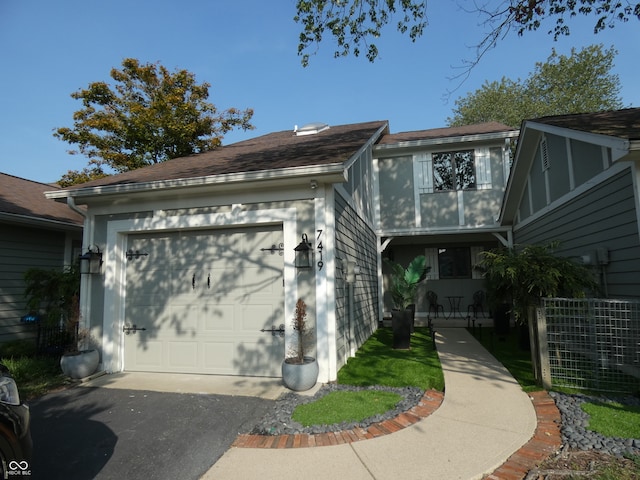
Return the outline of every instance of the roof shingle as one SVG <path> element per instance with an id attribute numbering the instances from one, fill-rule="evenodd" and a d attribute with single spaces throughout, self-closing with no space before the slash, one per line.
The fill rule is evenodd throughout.
<path id="1" fill-rule="evenodd" d="M 5 174 L 0 172 L 0 212 L 26 217 L 63 222 L 83 226 L 83 217 L 71 210 L 68 206 L 46 198 L 44 192 L 60 188 L 49 184 L 40 183 Z"/>

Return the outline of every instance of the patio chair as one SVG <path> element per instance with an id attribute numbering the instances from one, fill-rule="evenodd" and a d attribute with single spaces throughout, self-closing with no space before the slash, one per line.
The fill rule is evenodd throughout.
<path id="1" fill-rule="evenodd" d="M 436 293 L 432 291 L 428 291 L 426 294 L 426 297 L 429 303 L 429 315 L 432 311 L 435 313 L 435 317 L 437 317 L 440 310 L 442 313 L 443 318 L 444 316 L 444 306 L 438 303 L 438 297 Z"/>
<path id="2" fill-rule="evenodd" d="M 476 318 L 478 317 L 478 311 L 482 312 L 482 316 L 486 318 L 483 307 L 485 303 L 486 297 L 485 292 L 480 290 L 481 291 L 476 291 L 473 295 L 473 303 L 468 306 L 467 312 L 468 316 L 472 310 L 473 314 L 473 317 Z"/>

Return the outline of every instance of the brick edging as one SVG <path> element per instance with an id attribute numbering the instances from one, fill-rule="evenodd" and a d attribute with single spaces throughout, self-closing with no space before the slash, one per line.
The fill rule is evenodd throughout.
<path id="1" fill-rule="evenodd" d="M 546 391 L 530 392 L 529 396 L 533 403 L 537 420 L 537 427 L 531 440 L 509 457 L 505 463 L 489 475 L 485 476 L 483 480 L 521 480 L 525 478 L 529 471 L 560 450 L 562 444 L 561 431 L 561 415 L 553 400 Z"/>
<path id="2" fill-rule="evenodd" d="M 434 390 L 427 390 L 417 405 L 392 419 L 373 424 L 366 428 L 356 428 L 348 430 L 318 434 L 301 434 L 275 435 L 239 434 L 231 447 L 246 448 L 298 448 L 335 445 L 360 441 L 392 433 L 414 424 L 430 415 L 439 408 L 443 401 L 444 393 Z"/>

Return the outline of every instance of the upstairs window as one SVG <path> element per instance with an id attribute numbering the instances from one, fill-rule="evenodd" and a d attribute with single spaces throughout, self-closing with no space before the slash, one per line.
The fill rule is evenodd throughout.
<path id="1" fill-rule="evenodd" d="M 465 151 L 434 153 L 432 154 L 433 170 L 433 191 L 467 190 L 476 188 L 476 176 L 473 150 L 465 150 Z"/>

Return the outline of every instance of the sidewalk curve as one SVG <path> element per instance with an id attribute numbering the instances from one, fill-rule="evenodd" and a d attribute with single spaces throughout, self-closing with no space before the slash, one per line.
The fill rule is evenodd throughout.
<path id="1" fill-rule="evenodd" d="M 531 400 L 504 367 L 463 328 L 442 328 L 437 331 L 436 340 L 445 380 L 445 394 L 443 404 L 429 416 L 406 428 L 391 434 L 357 442 L 321 447 L 272 449 L 231 447 L 202 478 L 220 480 L 241 478 L 267 480 L 347 478 L 351 480 L 394 480 L 401 477 L 405 480 L 448 479 L 465 480 L 478 479 L 493 472 L 532 438 L 537 426 L 536 412 Z"/>

